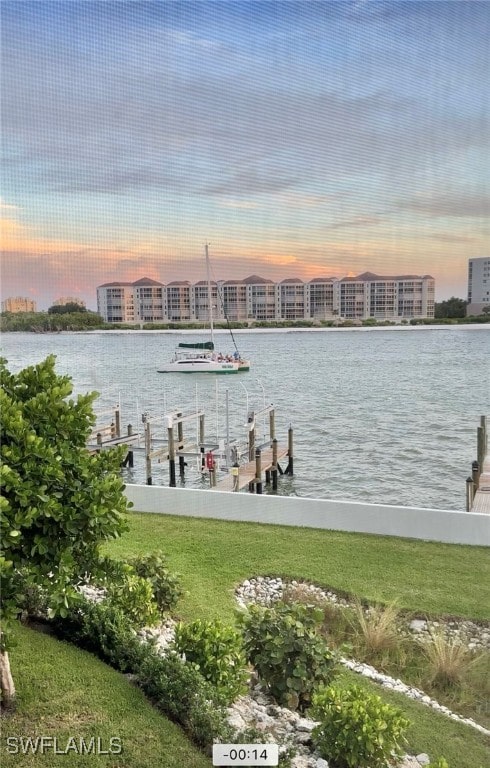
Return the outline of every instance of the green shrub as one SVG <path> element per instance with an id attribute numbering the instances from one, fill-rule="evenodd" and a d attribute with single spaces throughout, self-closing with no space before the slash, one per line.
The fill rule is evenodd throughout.
<path id="1" fill-rule="evenodd" d="M 248 676 L 247 663 L 243 647 L 243 640 L 241 635 L 234 627 L 224 624 L 218 619 L 210 621 L 197 620 L 188 624 L 181 623 L 176 626 L 174 646 L 178 653 L 185 654 L 186 660 L 195 664 L 205 679 L 213 684 L 225 702 L 230 703 L 246 690 L 246 683 Z"/>
<path id="2" fill-rule="evenodd" d="M 21 619 L 25 619 L 29 616 L 48 616 L 49 602 L 47 590 L 37 583 L 33 581 L 26 570 L 22 569 L 16 569 L 12 581 L 12 588 L 18 594 L 17 606 Z"/>
<path id="3" fill-rule="evenodd" d="M 178 574 L 172 573 L 168 568 L 165 555 L 159 551 L 143 555 L 132 558 L 128 562 L 138 576 L 146 579 L 151 583 L 153 592 L 153 597 L 161 612 L 166 612 L 173 608 L 183 593 Z"/>
<path id="4" fill-rule="evenodd" d="M 317 623 L 323 619 L 323 613 L 321 609 L 295 604 L 291 605 L 279 603 L 272 607 L 250 606 L 247 613 L 241 614 L 239 618 L 244 634 L 245 649 L 260 678 L 278 703 L 303 710 L 310 704 L 313 689 L 321 683 L 329 683 L 335 673 L 335 656 L 319 633 Z"/>
<path id="5" fill-rule="evenodd" d="M 136 628 L 156 624 L 160 617 L 158 606 L 153 597 L 152 585 L 150 581 L 131 572 L 133 568 L 129 569 L 120 581 L 111 581 L 107 584 L 105 601 L 121 609 L 132 626 Z"/>
<path id="6" fill-rule="evenodd" d="M 82 648 L 95 654 L 115 668 L 123 672 L 136 672 L 152 645 L 142 643 L 138 638 L 135 632 L 128 623 L 127 616 L 121 608 L 106 601 L 95 603 L 85 599 L 81 608 L 72 611 L 68 617 L 54 619 L 53 624 L 58 636 L 71 642 Z"/>
<path id="7" fill-rule="evenodd" d="M 73 611 L 68 618 L 58 618 L 53 622 L 57 635 L 95 654 L 120 671 L 133 673 L 146 694 L 153 699 L 159 709 L 185 729 L 196 744 L 207 748 L 216 739 L 224 742 L 232 740 L 232 733 L 226 721 L 226 713 L 220 703 L 220 697 L 216 689 L 204 679 L 195 665 L 183 661 L 175 652 L 162 657 L 151 643 L 141 642 L 129 625 L 125 613 L 118 607 L 106 601 L 99 603 L 86 601 L 82 610 Z"/>
<path id="8" fill-rule="evenodd" d="M 165 714 L 182 725 L 197 745 L 209 748 L 215 740 L 222 742 L 232 741 L 232 730 L 226 720 L 226 711 L 222 706 L 215 688 L 201 675 L 196 665 L 184 660 L 175 652 L 160 656 L 154 651 L 147 655 L 138 672 L 138 680 L 143 690 Z"/>
<path id="9" fill-rule="evenodd" d="M 449 768 L 449 766 L 447 762 L 444 757 L 439 757 L 434 763 L 432 760 L 428 766 L 427 764 L 427 768 Z"/>
<path id="10" fill-rule="evenodd" d="M 322 756 L 327 760 L 335 761 L 336 768 L 383 768 L 393 753 L 401 754 L 399 743 L 410 722 L 403 717 L 402 711 L 382 702 L 381 698 L 358 686 L 347 688 L 334 685 L 319 689 L 313 696 L 312 717 L 321 723 L 313 729 L 312 740 Z"/>

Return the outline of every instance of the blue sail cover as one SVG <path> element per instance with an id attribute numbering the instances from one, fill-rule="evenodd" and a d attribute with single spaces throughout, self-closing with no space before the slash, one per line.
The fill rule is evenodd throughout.
<path id="1" fill-rule="evenodd" d="M 179 348 L 196 349 L 214 351 L 214 346 L 213 342 L 202 342 L 200 343 L 179 343 Z"/>

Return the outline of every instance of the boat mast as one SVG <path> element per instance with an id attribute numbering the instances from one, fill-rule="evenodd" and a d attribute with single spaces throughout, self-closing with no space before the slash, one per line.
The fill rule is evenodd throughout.
<path id="1" fill-rule="evenodd" d="M 208 245 L 207 242 L 205 246 L 206 266 L 207 277 L 208 297 L 209 317 L 211 340 L 214 349 L 213 319 L 212 304 L 211 284 L 210 277 L 210 271 L 209 258 Z"/>

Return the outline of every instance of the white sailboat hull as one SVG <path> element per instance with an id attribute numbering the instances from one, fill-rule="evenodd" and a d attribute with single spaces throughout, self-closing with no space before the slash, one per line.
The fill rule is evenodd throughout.
<path id="1" fill-rule="evenodd" d="M 167 373 L 201 373 L 224 374 L 233 374 L 238 372 L 239 367 L 237 362 L 219 361 L 213 360 L 209 358 L 185 358 L 174 360 L 169 363 L 163 365 L 158 368 L 156 372 Z"/>

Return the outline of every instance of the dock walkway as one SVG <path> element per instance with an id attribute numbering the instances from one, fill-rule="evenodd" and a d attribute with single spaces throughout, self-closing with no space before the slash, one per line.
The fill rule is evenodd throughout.
<path id="1" fill-rule="evenodd" d="M 475 493 L 472 506 L 471 511 L 490 515 L 490 455 L 487 455 L 484 460 L 481 475 L 480 473 L 478 488 Z"/>
<path id="2" fill-rule="evenodd" d="M 256 463 L 255 459 L 239 466 L 238 483 L 238 490 L 241 490 L 255 480 L 256 474 Z M 273 455 L 272 447 L 262 450 L 261 455 L 261 470 L 266 472 L 272 469 Z M 230 474 L 214 486 L 213 490 L 222 491 L 231 491 L 235 490 L 235 477 Z M 277 446 L 277 461 L 288 455 L 288 445 Z"/>

